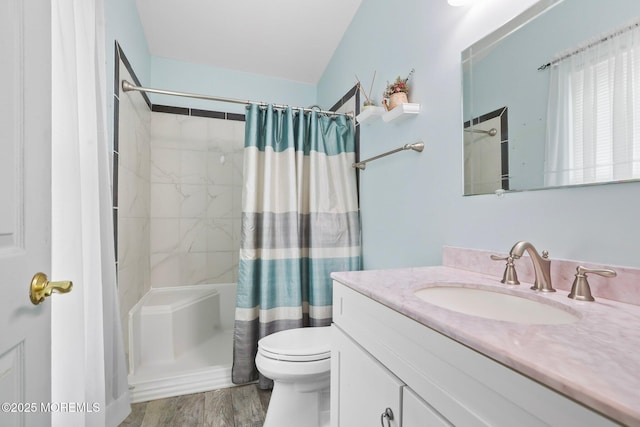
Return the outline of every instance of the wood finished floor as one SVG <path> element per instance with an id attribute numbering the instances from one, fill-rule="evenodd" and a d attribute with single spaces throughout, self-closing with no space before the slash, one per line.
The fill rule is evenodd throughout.
<path id="1" fill-rule="evenodd" d="M 271 394 L 271 390 L 261 390 L 254 384 L 250 385 L 241 386 L 145 402 L 137 403 L 132 405 L 132 412 L 119 427 L 262 427 Z"/>

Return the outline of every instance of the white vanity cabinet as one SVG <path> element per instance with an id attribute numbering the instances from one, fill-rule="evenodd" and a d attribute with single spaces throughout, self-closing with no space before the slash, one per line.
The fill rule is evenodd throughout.
<path id="1" fill-rule="evenodd" d="M 331 385 L 331 427 L 388 427 L 461 426 L 522 427 L 531 426 L 594 427 L 619 425 L 608 418 L 521 374 L 374 300 L 369 298 L 334 280 Z M 381 425 L 381 416 L 387 407 L 393 411 L 394 419 Z"/>
<path id="2" fill-rule="evenodd" d="M 332 330 L 332 372 L 336 373 L 332 382 L 332 396 L 338 396 L 339 402 L 332 403 L 332 408 L 337 408 L 332 413 L 332 426 L 376 426 L 380 425 L 385 427 L 414 426 L 446 427 L 451 425 L 444 420 L 397 377 L 369 354 L 337 327 Z"/>

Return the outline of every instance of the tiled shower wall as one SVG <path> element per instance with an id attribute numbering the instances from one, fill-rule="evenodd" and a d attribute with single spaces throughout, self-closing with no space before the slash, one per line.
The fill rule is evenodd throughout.
<path id="1" fill-rule="evenodd" d="M 206 283 L 223 283 L 236 282 L 239 252 L 244 132 L 244 121 L 153 112 L 151 119 L 151 168 L 150 261 L 152 287 L 192 285 Z"/>
<path id="2" fill-rule="evenodd" d="M 140 85 L 123 53 L 116 45 L 116 70 L 114 93 L 114 210 L 116 228 L 118 287 L 121 318 L 125 344 L 128 349 L 128 313 L 151 287 L 157 287 L 236 282 L 239 251 L 244 133 L 244 115 L 153 105 L 139 92 L 123 92 L 120 88 L 122 79 Z"/>
<path id="3" fill-rule="evenodd" d="M 128 348 L 128 312 L 151 287 L 150 274 L 150 248 L 149 244 L 151 187 L 150 180 L 150 159 L 151 111 L 141 93 L 116 91 L 117 130 L 114 147 L 114 174 L 117 180 L 117 190 L 114 202 L 117 214 L 117 258 L 118 288 L 121 320 L 126 348 Z M 119 78 L 133 82 L 132 77 L 124 64 L 120 61 Z"/>

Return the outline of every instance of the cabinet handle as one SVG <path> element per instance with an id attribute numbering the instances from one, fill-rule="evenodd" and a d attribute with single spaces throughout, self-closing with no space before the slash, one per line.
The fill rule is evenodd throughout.
<path id="1" fill-rule="evenodd" d="M 380 422 L 381 420 L 381 427 L 385 427 L 384 421 L 385 417 L 387 421 L 387 427 L 391 427 L 390 421 L 394 419 L 393 413 L 391 409 L 392 408 L 386 408 L 384 412 L 381 415 Z"/>

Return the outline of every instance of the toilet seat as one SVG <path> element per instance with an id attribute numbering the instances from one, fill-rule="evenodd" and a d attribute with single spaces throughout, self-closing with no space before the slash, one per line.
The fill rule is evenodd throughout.
<path id="1" fill-rule="evenodd" d="M 258 345 L 258 353 L 267 358 L 274 360 L 297 362 L 308 362 L 329 359 L 331 355 L 330 342 L 330 326 L 325 327 L 299 328 L 282 331 L 269 335 L 259 340 Z"/>

